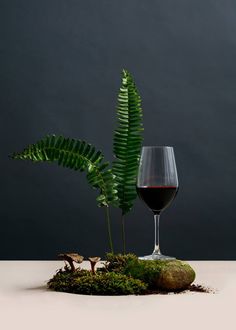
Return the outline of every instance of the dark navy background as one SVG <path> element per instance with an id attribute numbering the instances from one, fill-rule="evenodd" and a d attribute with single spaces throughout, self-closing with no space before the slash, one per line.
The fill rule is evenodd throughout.
<path id="1" fill-rule="evenodd" d="M 161 220 L 161 246 L 164 253 L 187 259 L 236 259 L 236 218 L 235 214 L 236 158 L 236 2 L 232 0 L 202 0 L 198 1 L 180 0 L 150 1 L 126 0 L 115 1 L 75 0 L 0 0 L 0 97 L 1 101 L 0 142 L 0 198 L 0 259 L 54 259 L 60 251 L 77 251 L 83 255 L 102 255 L 108 250 L 104 211 L 96 206 L 96 193 L 87 184 L 85 175 L 48 164 L 32 164 L 8 159 L 8 154 L 38 140 L 48 133 L 53 133 L 86 140 L 103 150 L 108 160 L 112 160 L 112 137 L 116 122 L 115 111 L 117 94 L 120 84 L 120 72 L 124 66 L 133 74 L 143 100 L 144 120 L 144 145 L 172 145 L 175 149 L 180 185 L 178 196 L 170 208 L 163 213 Z M 152 215 L 138 199 L 134 209 L 127 217 L 127 249 L 141 255 L 150 253 L 153 246 L 153 228 Z M 120 250 L 120 220 L 118 210 L 112 210 L 112 225 L 116 249 Z"/>

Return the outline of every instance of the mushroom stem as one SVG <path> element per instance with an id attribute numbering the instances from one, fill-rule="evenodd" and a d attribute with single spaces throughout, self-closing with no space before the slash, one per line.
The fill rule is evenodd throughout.
<path id="1" fill-rule="evenodd" d="M 69 264 L 70 264 L 71 270 L 73 273 L 75 271 L 75 267 L 73 261 L 72 260 L 68 260 Z"/>
<path id="2" fill-rule="evenodd" d="M 94 275 L 95 273 L 95 268 L 96 262 L 91 262 L 91 270 Z"/>
<path id="3" fill-rule="evenodd" d="M 95 274 L 95 266 L 97 262 L 99 262 L 101 258 L 99 257 L 89 257 L 88 260 L 90 261 L 91 269 L 92 274 Z"/>

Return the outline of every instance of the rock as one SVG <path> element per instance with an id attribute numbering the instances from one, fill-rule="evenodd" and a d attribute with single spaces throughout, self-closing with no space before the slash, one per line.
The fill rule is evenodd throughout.
<path id="1" fill-rule="evenodd" d="M 169 291 L 182 290 L 186 289 L 194 280 L 195 278 L 195 273 L 191 266 L 187 263 L 179 260 L 174 260 L 170 262 L 169 262 L 164 265 L 163 266 L 159 275 L 155 282 L 155 284 L 156 288 L 160 288 L 160 289 Z"/>
<path id="2" fill-rule="evenodd" d="M 151 261 L 147 260 L 136 260 L 138 259 L 128 262 L 124 270 L 125 274 L 141 280 L 147 284 L 151 290 L 155 290 L 176 291 L 185 289 L 194 281 L 195 277 L 195 273 L 191 266 L 186 262 L 179 260 L 155 260 Z"/>

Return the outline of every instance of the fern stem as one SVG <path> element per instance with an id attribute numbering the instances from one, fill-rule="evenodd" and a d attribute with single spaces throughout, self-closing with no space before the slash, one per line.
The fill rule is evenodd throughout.
<path id="1" fill-rule="evenodd" d="M 126 252 L 126 244 L 125 229 L 125 216 L 122 212 L 121 220 L 122 226 L 122 234 L 123 250 L 123 254 L 127 253 Z"/>
<path id="2" fill-rule="evenodd" d="M 107 227 L 108 231 L 109 243 L 110 249 L 112 254 L 114 254 L 114 251 L 112 239 L 111 229 L 110 218 L 109 207 L 107 206 L 104 208 L 106 209 L 106 213 Z"/>

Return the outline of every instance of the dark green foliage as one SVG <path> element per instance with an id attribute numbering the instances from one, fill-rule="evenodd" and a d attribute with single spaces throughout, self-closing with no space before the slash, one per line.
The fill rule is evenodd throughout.
<path id="1" fill-rule="evenodd" d="M 45 161 L 52 162 L 56 162 L 60 165 L 74 170 L 85 171 L 87 172 L 87 178 L 90 185 L 94 188 L 100 189 L 100 194 L 97 198 L 98 204 L 100 206 L 107 206 L 117 199 L 117 195 L 116 184 L 111 169 L 107 169 L 109 164 L 104 162 L 104 157 L 100 151 L 96 151 L 94 147 L 84 141 L 65 138 L 61 136 L 50 135 L 34 144 L 30 145 L 20 153 L 14 153 L 12 156 L 13 159 L 30 160 L 34 162 L 41 162 Z"/>
<path id="2" fill-rule="evenodd" d="M 106 256 L 106 269 L 109 271 L 117 272 L 122 273 L 127 264 L 132 261 L 138 262 L 138 258 L 136 255 L 132 254 L 117 254 L 107 253 Z"/>
<path id="3" fill-rule="evenodd" d="M 130 211 L 133 205 L 133 203 L 137 195 L 136 190 L 136 180 L 140 154 L 142 139 L 142 117 L 141 100 L 132 77 L 128 71 L 123 70 L 122 85 L 119 92 L 118 99 L 117 114 L 119 123 L 114 135 L 113 149 L 116 159 L 113 163 L 113 168 L 112 170 L 116 177 L 118 196 L 118 203 L 123 215 Z"/>
<path id="4" fill-rule="evenodd" d="M 112 272 L 97 272 L 95 275 L 88 271 L 82 271 L 73 272 L 63 271 L 59 271 L 48 283 L 48 287 L 56 291 L 75 293 L 79 294 L 96 295 L 122 295 L 137 294 L 141 294 L 145 292 L 147 288 L 146 284 L 138 280 L 125 275 Z"/>

